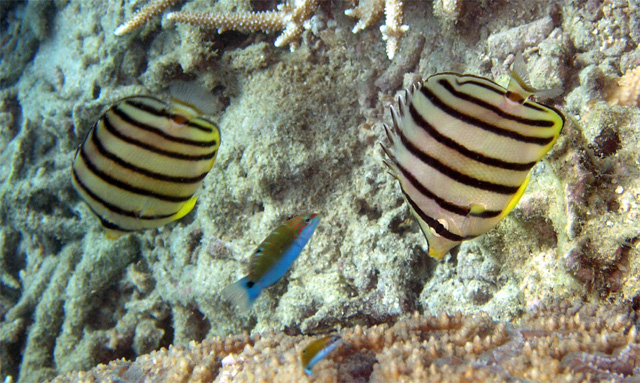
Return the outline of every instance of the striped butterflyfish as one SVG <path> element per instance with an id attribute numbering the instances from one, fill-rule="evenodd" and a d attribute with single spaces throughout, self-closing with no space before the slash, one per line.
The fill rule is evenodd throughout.
<path id="1" fill-rule="evenodd" d="M 528 83 L 523 59 L 518 55 L 507 89 L 484 77 L 452 73 L 435 74 L 406 90 L 397 100 L 397 107 L 391 107 L 393 126 L 384 125 L 391 145 L 383 148 L 388 158 L 384 160 L 391 173 L 400 183 L 404 197 L 427 239 L 430 256 L 440 259 L 451 249 L 463 241 L 480 236 L 491 229 L 514 208 L 525 190 L 532 168 L 549 150 L 559 135 L 565 120 L 561 111 L 531 100 L 532 95 L 551 97 L 559 95 L 558 90 L 535 91 Z"/>
<path id="2" fill-rule="evenodd" d="M 183 217 L 192 210 L 198 197 L 193 196 L 214 164 L 220 142 L 219 128 L 210 118 L 214 103 L 213 95 L 191 83 L 178 83 L 170 86 L 171 98 L 168 102 L 149 96 L 135 96 L 122 99 L 107 109 L 91 129 L 76 152 L 72 167 L 72 184 L 112 238 L 127 232 L 155 228 Z"/>
<path id="3" fill-rule="evenodd" d="M 222 292 L 223 296 L 239 308 L 241 312 L 247 312 L 264 289 L 274 284 L 284 276 L 313 234 L 320 220 L 320 215 L 313 213 L 290 218 L 273 231 L 256 249 L 250 258 L 248 275 L 229 285 Z"/>

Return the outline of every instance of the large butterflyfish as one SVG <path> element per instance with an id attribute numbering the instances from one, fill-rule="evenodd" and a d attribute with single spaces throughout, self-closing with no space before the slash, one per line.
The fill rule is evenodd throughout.
<path id="1" fill-rule="evenodd" d="M 383 147 L 388 157 L 385 161 L 391 173 L 400 183 L 404 197 L 427 239 L 430 256 L 440 259 L 451 249 L 463 241 L 478 237 L 496 226 L 516 205 L 524 193 L 533 167 L 550 149 L 558 137 L 565 121 L 563 114 L 554 108 L 532 100 L 532 95 L 550 97 L 559 95 L 558 90 L 537 91 L 528 84 L 523 58 L 518 55 L 507 89 L 486 78 L 467 74 L 447 73 L 435 74 L 408 89 L 397 99 L 397 106 L 391 108 L 392 126 L 384 125 L 391 145 Z"/>
<path id="2" fill-rule="evenodd" d="M 177 83 L 170 87 L 172 98 L 168 101 L 149 96 L 135 96 L 122 99 L 111 106 L 101 115 L 76 152 L 72 166 L 72 184 L 107 230 L 110 237 L 133 231 L 155 228 L 183 217 L 193 209 L 197 198 L 195 194 L 214 163 L 220 142 L 220 131 L 210 117 L 214 103 L 213 95 L 191 83 Z"/>

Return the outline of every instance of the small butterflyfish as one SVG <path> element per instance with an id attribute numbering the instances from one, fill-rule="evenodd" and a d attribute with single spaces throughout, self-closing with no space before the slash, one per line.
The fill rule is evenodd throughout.
<path id="1" fill-rule="evenodd" d="M 300 360 L 305 373 L 310 376 L 312 373 L 313 366 L 328 355 L 343 342 L 339 335 L 333 335 L 315 340 L 303 349 L 300 355 Z"/>
<path id="2" fill-rule="evenodd" d="M 259 245 L 252 255 L 249 264 L 249 271 L 248 275 L 225 288 L 222 292 L 223 296 L 234 304 L 243 312 L 247 312 L 264 289 L 272 285 L 284 276 L 313 234 L 320 220 L 319 215 L 312 213 L 291 218 L 278 227 Z"/>
<path id="3" fill-rule="evenodd" d="M 447 73 L 435 74 L 408 89 L 397 100 L 397 106 L 391 106 L 392 126 L 384 125 L 390 144 L 382 147 L 388 156 L 385 162 L 391 173 L 400 183 L 403 195 L 427 240 L 431 257 L 441 259 L 448 251 L 462 242 L 482 235 L 497 225 L 516 205 L 524 193 L 533 167 L 550 149 L 558 137 L 565 122 L 563 114 L 554 108 L 532 100 L 532 96 L 551 97 L 561 94 L 557 89 L 537 91 L 528 84 L 523 58 L 517 55 L 509 85 L 505 88 L 486 78 L 467 74 Z"/>
<path id="4" fill-rule="evenodd" d="M 133 231 L 156 228 L 183 217 L 193 209 L 197 198 L 195 194 L 214 163 L 220 142 L 220 132 L 210 115 L 215 104 L 212 94 L 192 83 L 176 83 L 170 87 L 172 98 L 169 102 L 150 96 L 134 96 L 121 99 L 107 109 L 100 117 L 77 150 L 72 165 L 72 184 L 112 238 Z"/>

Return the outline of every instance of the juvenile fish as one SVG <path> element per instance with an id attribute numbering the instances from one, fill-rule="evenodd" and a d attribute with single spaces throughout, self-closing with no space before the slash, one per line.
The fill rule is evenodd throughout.
<path id="1" fill-rule="evenodd" d="M 393 176 L 399 180 L 404 197 L 417 220 L 429 244 L 429 255 L 440 260 L 448 251 L 463 241 L 478 237 L 491 229 L 515 207 L 525 190 L 533 167 L 549 150 L 558 137 L 565 121 L 563 114 L 554 108 L 530 100 L 531 95 L 558 96 L 557 90 L 537 91 L 528 86 L 522 56 L 518 57 L 507 89 L 486 78 L 452 73 L 440 73 L 430 77 L 406 91 L 404 97 L 399 98 L 397 108 L 391 107 L 393 127 L 385 126 L 391 147 L 383 146 L 388 158 L 385 162 Z"/>
<path id="2" fill-rule="evenodd" d="M 222 291 L 223 296 L 234 304 L 243 312 L 248 311 L 263 290 L 277 282 L 291 266 L 313 234 L 320 220 L 316 213 L 291 218 L 274 230 L 258 247 L 254 252 L 250 260 L 249 274 L 243 278 L 228 286 Z"/>
<path id="3" fill-rule="evenodd" d="M 198 199 L 194 195 L 214 163 L 220 142 L 219 129 L 207 114 L 214 96 L 192 84 L 178 83 L 171 88 L 173 97 L 169 103 L 150 96 L 136 96 L 123 99 L 111 106 L 98 120 L 76 152 L 72 167 L 72 183 L 79 194 L 107 230 L 110 237 L 133 231 L 154 228 L 181 218 L 191 211 Z"/>
<path id="4" fill-rule="evenodd" d="M 300 360 L 306 374 L 308 375 L 312 375 L 312 369 L 314 365 L 332 352 L 337 346 L 343 342 L 339 334 L 318 339 L 312 342 L 306 347 L 302 351 L 300 355 Z"/>

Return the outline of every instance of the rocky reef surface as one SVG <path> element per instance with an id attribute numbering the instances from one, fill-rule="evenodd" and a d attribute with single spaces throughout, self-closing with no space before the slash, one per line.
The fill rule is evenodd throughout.
<path id="1" fill-rule="evenodd" d="M 439 316 L 443 311 L 482 315 L 496 321 L 511 321 L 542 305 L 579 299 L 597 305 L 612 303 L 640 309 L 640 111 L 637 105 L 609 105 L 620 75 L 640 64 L 640 6 L 631 1 L 448 1 L 404 2 L 404 23 L 409 27 L 393 60 L 389 60 L 377 26 L 352 34 L 355 22 L 343 13 L 354 1 L 321 2 L 296 51 L 274 47 L 274 34 L 213 31 L 187 25 L 173 25 L 158 17 L 135 33 L 118 37 L 112 32 L 145 1 L 56 0 L 0 2 L 0 376 L 6 381 L 35 382 L 123 357 L 129 359 L 172 345 L 179 347 L 211 337 L 248 332 L 254 337 L 269 330 L 284 337 L 387 323 L 414 311 Z M 388 108 L 399 90 L 432 73 L 454 71 L 485 76 L 506 84 L 509 65 L 518 51 L 524 54 L 533 87 L 543 88 L 563 87 L 563 95 L 547 102 L 564 110 L 568 124 L 549 155 L 535 167 L 529 187 L 518 206 L 493 230 L 438 262 L 427 257 L 426 243 L 401 196 L 397 182 L 385 172 L 379 142 L 385 140 L 381 122 L 391 122 Z M 96 219 L 71 187 L 70 165 L 76 148 L 104 109 L 122 97 L 138 94 L 164 95 L 168 85 L 177 80 L 195 80 L 216 94 L 222 142 L 216 163 L 205 180 L 195 210 L 180 221 L 155 230 L 108 240 Z M 249 253 L 271 230 L 290 216 L 312 211 L 324 216 L 314 236 L 285 279 L 265 292 L 249 315 L 240 314 L 219 296 L 221 289 L 244 274 Z M 278 1 L 196 0 L 176 3 L 173 7 L 198 10 L 275 9 Z"/>

